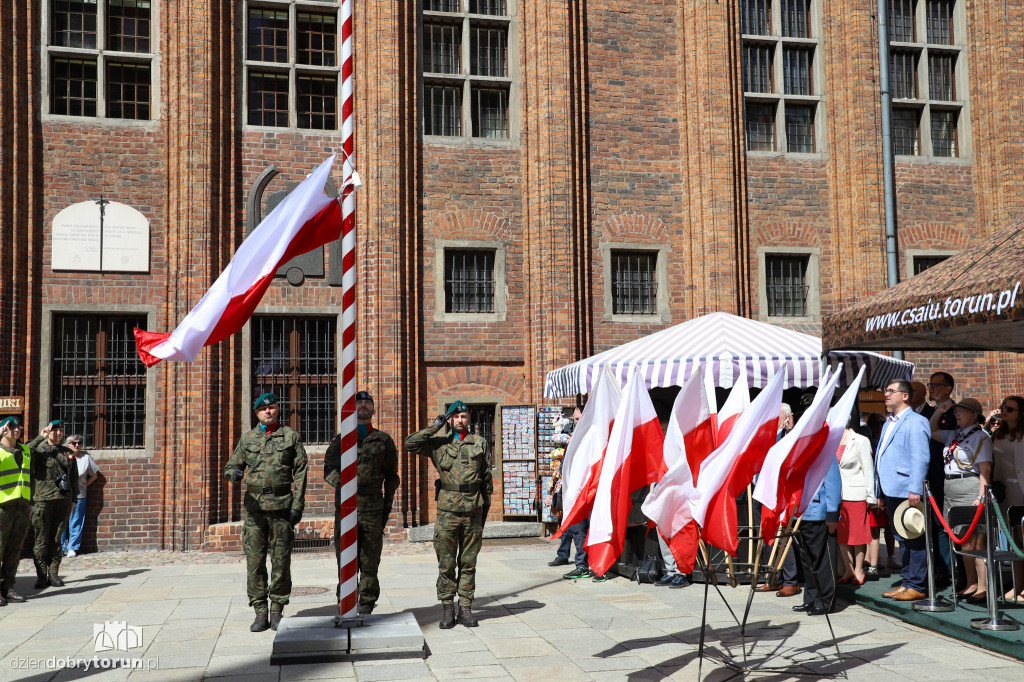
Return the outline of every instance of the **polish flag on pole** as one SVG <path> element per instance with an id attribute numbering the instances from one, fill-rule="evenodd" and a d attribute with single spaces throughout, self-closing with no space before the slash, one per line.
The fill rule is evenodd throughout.
<path id="1" fill-rule="evenodd" d="M 698 547 L 699 533 L 689 507 L 689 500 L 696 495 L 691 468 L 696 460 L 696 468 L 703 459 L 714 450 L 713 424 L 702 373 L 698 372 L 685 383 L 674 402 L 663 448 L 667 473 L 648 495 L 642 506 L 643 513 L 658 526 L 658 531 L 665 540 L 673 554 L 680 572 L 688 573 L 692 570 Z"/>
<path id="2" fill-rule="evenodd" d="M 281 202 L 240 245 L 231 261 L 200 301 L 171 333 L 134 330 L 138 353 L 143 363 L 151 367 L 164 360 L 192 362 L 203 347 L 223 340 L 241 329 L 256 308 L 280 267 L 293 258 L 339 238 L 342 226 L 339 202 L 326 196 L 323 191 L 335 159 L 333 154 Z M 346 186 L 358 187 L 361 183 L 357 173 L 346 173 Z"/>
<path id="3" fill-rule="evenodd" d="M 790 431 L 768 451 L 753 493 L 754 499 L 762 503 L 761 526 L 761 537 L 770 542 L 775 538 L 780 522 L 788 518 L 792 510 L 799 502 L 804 480 L 810 466 L 821 452 L 829 433 L 829 427 L 826 420 L 829 405 L 839 378 L 838 373 L 829 377 L 827 368 L 823 384 L 815 394 L 812 403 Z"/>
<path id="4" fill-rule="evenodd" d="M 783 370 L 778 372 L 737 420 L 725 442 L 706 459 L 700 470 L 700 477 L 696 484 L 698 496 L 691 504 L 691 512 L 700 526 L 703 539 L 735 556 L 738 545 L 736 509 L 736 498 L 751 481 L 760 468 L 768 451 L 776 441 L 784 375 Z"/>
<path id="5" fill-rule="evenodd" d="M 555 538 L 559 537 L 568 527 L 587 518 L 591 510 L 600 474 L 600 468 L 614 420 L 621 400 L 621 391 L 618 381 L 608 367 L 603 367 L 588 401 L 574 430 L 564 454 L 562 466 L 563 519 Z"/>
<path id="6" fill-rule="evenodd" d="M 663 433 L 641 373 L 633 371 L 628 378 L 608 441 L 590 517 L 590 528 L 587 540 L 588 564 L 597 575 L 604 575 L 622 553 L 627 519 L 632 504 L 631 493 L 661 479 L 666 471 L 663 455 Z"/>
<path id="7" fill-rule="evenodd" d="M 725 442 L 739 417 L 750 405 L 749 392 L 749 386 L 745 370 L 743 370 L 733 386 L 722 408 L 715 416 L 715 443 L 716 447 L 721 445 Z M 714 397 L 714 391 L 710 394 Z"/>

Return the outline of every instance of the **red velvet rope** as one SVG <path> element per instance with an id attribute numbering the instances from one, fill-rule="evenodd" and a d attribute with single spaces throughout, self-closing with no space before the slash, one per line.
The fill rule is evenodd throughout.
<path id="1" fill-rule="evenodd" d="M 973 521 L 962 538 L 958 538 L 951 529 L 944 518 L 942 513 L 931 494 L 929 494 L 928 498 L 931 504 L 932 509 L 942 525 L 950 539 L 958 545 L 963 545 L 972 535 L 981 517 L 982 512 L 984 509 L 984 504 L 977 504 L 976 511 Z"/>

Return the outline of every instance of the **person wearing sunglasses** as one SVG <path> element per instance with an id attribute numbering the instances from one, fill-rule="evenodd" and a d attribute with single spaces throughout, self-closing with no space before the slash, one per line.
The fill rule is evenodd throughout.
<path id="1" fill-rule="evenodd" d="M 1024 505 L 1024 421 L 1021 417 L 1021 412 L 1024 408 L 1024 396 L 1008 396 L 1002 402 L 999 408 L 990 412 L 989 421 L 994 423 L 992 440 L 993 444 L 994 468 L 993 478 L 996 483 L 1001 483 L 1005 490 L 1005 497 L 999 504 L 1005 514 L 1013 506 Z M 1014 587 L 1004 595 L 1007 600 L 1024 604 L 1024 561 L 1013 561 Z M 1022 541 L 1021 526 L 1016 526 L 1013 530 L 1016 542 L 1019 546 Z"/>
<path id="2" fill-rule="evenodd" d="M 68 526 L 62 538 L 62 543 L 65 556 L 74 557 L 79 553 L 87 506 L 87 487 L 97 479 L 99 471 L 98 466 L 83 446 L 83 437 L 76 434 L 66 437 L 65 445 L 70 449 L 79 473 L 79 483 L 76 502 L 72 509 Z"/>

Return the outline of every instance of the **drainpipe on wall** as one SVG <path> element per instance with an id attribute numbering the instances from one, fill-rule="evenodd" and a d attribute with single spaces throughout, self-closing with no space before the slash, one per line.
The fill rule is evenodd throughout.
<path id="1" fill-rule="evenodd" d="M 899 283 L 897 242 L 894 167 L 894 149 L 892 139 L 891 97 L 890 86 L 889 42 L 887 20 L 888 11 L 887 0 L 877 0 L 878 45 L 881 104 L 881 122 L 886 253 L 887 286 L 892 287 Z M 892 354 L 898 359 L 903 359 L 903 351 L 896 351 Z"/>

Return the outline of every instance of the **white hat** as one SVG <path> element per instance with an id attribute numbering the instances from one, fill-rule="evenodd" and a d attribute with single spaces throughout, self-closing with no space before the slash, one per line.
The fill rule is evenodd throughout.
<path id="1" fill-rule="evenodd" d="M 925 531 L 926 524 L 924 503 L 922 502 L 914 506 L 909 505 L 909 500 L 905 500 L 896 508 L 893 518 L 893 523 L 896 533 L 901 537 L 909 540 L 914 539 L 922 535 Z"/>

